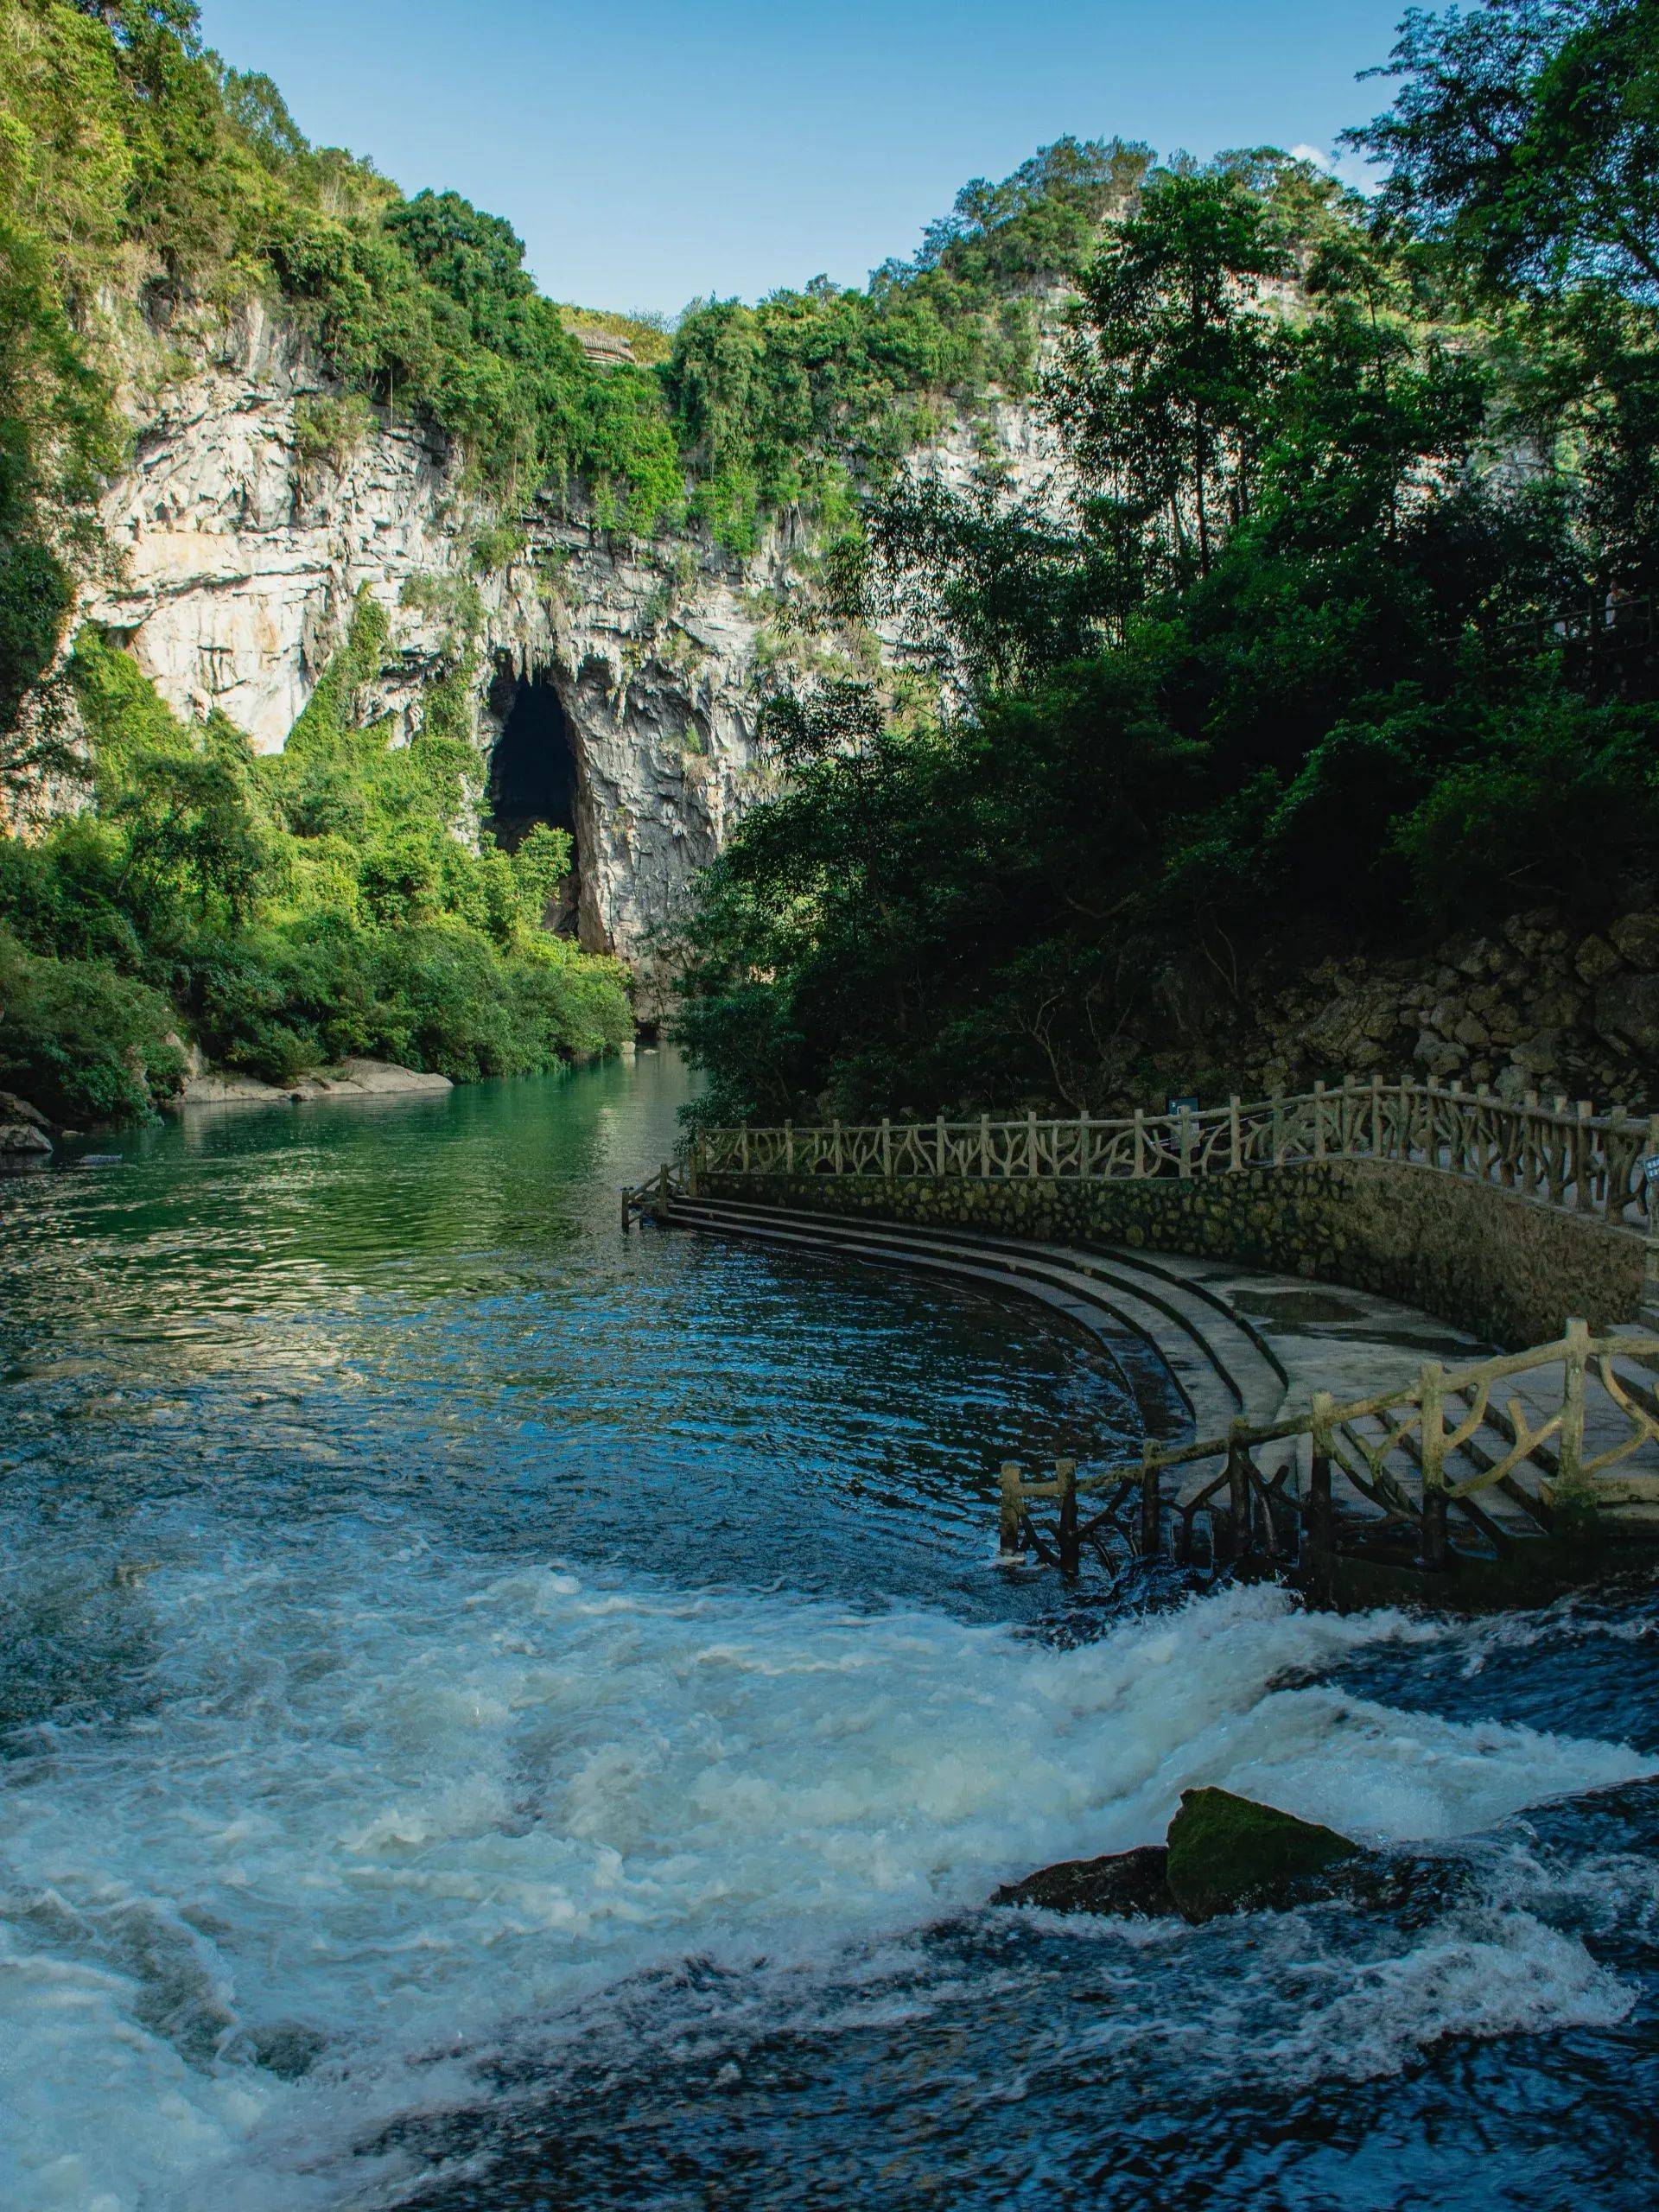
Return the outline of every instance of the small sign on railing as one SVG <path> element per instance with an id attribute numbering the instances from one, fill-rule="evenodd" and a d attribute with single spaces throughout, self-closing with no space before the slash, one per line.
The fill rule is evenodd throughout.
<path id="1" fill-rule="evenodd" d="M 1642 1163 L 1642 1171 L 1645 1183 L 1650 1187 L 1659 1183 L 1659 1154 L 1645 1157 Z"/>

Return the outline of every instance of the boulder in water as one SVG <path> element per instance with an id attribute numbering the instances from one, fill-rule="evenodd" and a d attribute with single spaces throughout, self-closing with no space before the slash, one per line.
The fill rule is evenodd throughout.
<path id="1" fill-rule="evenodd" d="M 1058 1912 L 1084 1912 L 1118 1916 L 1160 1916 L 1171 1915 L 1176 1909 L 1166 1883 L 1166 1849 L 1162 1846 L 1149 1846 L 1088 1859 L 1056 1863 L 995 1892 L 993 1904 L 1032 1906 Z"/>
<path id="2" fill-rule="evenodd" d="M 1321 1898 L 1341 1897 L 1356 1904 L 1403 1906 L 1421 1894 L 1439 1904 L 1456 1885 L 1456 1874 L 1369 1851 L 1332 1830 L 1218 1788 L 1185 1791 L 1165 1844 L 1047 1866 L 995 1892 L 991 1903 L 1124 1917 L 1179 1916 L 1195 1925 L 1230 1911 L 1280 1909 Z"/>
<path id="3" fill-rule="evenodd" d="M 1194 1924 L 1234 1910 L 1288 1906 L 1315 1894 L 1329 1894 L 1329 1886 L 1319 1880 L 1336 1866 L 1363 1857 L 1363 1847 L 1337 1832 L 1217 1788 L 1184 1791 L 1179 1809 L 1168 1829 L 1166 1879 L 1174 1904 L 1183 1917 Z"/>
<path id="4" fill-rule="evenodd" d="M 51 1126 L 46 1115 L 31 1103 L 9 1090 L 0 1090 L 0 1123 L 13 1125 L 22 1124 L 30 1126 L 42 1133 L 48 1133 Z"/>

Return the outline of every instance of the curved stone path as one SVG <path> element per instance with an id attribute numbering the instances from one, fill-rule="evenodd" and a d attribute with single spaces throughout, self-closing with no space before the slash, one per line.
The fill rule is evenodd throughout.
<path id="1" fill-rule="evenodd" d="M 1285 1275 L 1240 1270 L 1212 1260 L 1160 1254 L 1154 1257 L 1122 1246 L 1066 1247 L 954 1229 L 926 1229 L 836 1214 L 676 1194 L 661 1213 L 664 1224 L 805 1252 L 925 1273 L 1035 1300 L 1108 1345 L 1125 1328 L 1152 1346 L 1174 1380 L 1197 1436 L 1220 1433 L 1236 1418 L 1262 1425 L 1302 1410 L 1316 1389 L 1355 1399 L 1391 1388 L 1427 1357 L 1461 1363 L 1484 1357 L 1492 1347 L 1415 1309 L 1378 1296 Z M 1376 1513 L 1357 1497 L 1343 1503 L 1359 1520 Z M 1071 1447 L 1081 1461 L 1091 1457 L 1087 1437 Z"/>

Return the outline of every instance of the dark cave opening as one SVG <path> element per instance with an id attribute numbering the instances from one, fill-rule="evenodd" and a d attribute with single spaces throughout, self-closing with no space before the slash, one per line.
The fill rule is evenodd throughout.
<path id="1" fill-rule="evenodd" d="M 571 868 L 545 918 L 549 926 L 568 934 L 575 931 L 582 857 L 578 826 L 578 772 L 570 726 L 553 683 L 544 675 L 522 678 L 505 669 L 497 677 L 492 702 L 503 715 L 499 737 L 492 753 L 486 795 L 486 823 L 504 850 L 515 851 L 532 828 L 541 823 L 566 831 L 571 839 Z"/>

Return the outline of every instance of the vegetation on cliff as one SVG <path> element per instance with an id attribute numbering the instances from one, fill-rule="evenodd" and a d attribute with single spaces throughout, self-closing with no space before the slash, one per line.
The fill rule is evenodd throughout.
<path id="1" fill-rule="evenodd" d="M 201 46 L 192 0 L 15 0 L 0 16 L 0 732 L 56 649 L 69 602 L 67 530 L 121 448 L 111 389 L 114 364 L 132 373 L 135 327 L 148 333 L 148 374 L 163 380 L 201 321 L 262 296 L 311 337 L 345 397 L 321 404 L 309 429 L 322 450 L 360 421 L 363 401 L 429 423 L 463 449 L 474 474 L 510 509 L 543 490 L 581 486 L 601 523 L 642 536 L 696 517 L 734 551 L 751 546 L 764 509 L 798 499 L 842 508 L 846 465 L 881 467 L 938 421 L 942 403 L 1022 386 L 1030 372 L 1045 291 L 1084 264 L 1104 214 L 1125 203 L 1147 165 L 1146 149 L 1061 141 L 1000 185 L 970 184 L 912 262 L 888 264 L 862 291 L 818 280 L 749 308 L 732 300 L 695 302 L 673 334 L 557 305 L 538 295 L 511 226 L 446 189 L 404 195 L 362 158 L 308 144 L 269 79 L 234 70 Z M 626 329 L 639 359 L 601 367 L 588 359 L 571 326 Z"/>
<path id="2" fill-rule="evenodd" d="M 941 726 L 889 723 L 872 693 L 843 683 L 772 709 L 780 795 L 751 812 L 708 878 L 693 930 L 689 1041 L 713 1077 L 712 1113 L 856 1112 L 1044 1099 L 1074 1109 L 1151 1088 L 1159 1071 L 1224 1086 L 1226 1040 L 1262 973 L 1331 950 L 1391 947 L 1554 900 L 1589 912 L 1649 894 L 1659 860 L 1651 600 L 1659 574 L 1659 22 L 1635 0 L 1496 0 L 1470 15 L 1409 18 L 1394 59 L 1395 107 L 1358 137 L 1391 166 L 1376 205 L 1343 195 L 1297 164 L 1266 156 L 1158 171 L 1088 269 L 1046 397 L 1077 486 L 1069 516 L 904 482 L 875 519 L 876 588 L 922 611 L 965 699 Z"/>
<path id="3" fill-rule="evenodd" d="M 464 667 L 430 696 L 424 727 L 406 748 L 364 722 L 362 695 L 385 643 L 366 604 L 279 760 L 257 762 L 227 722 L 182 728 L 118 652 L 86 636 L 54 683 L 78 569 L 100 558 L 93 499 L 125 448 L 127 416 L 190 363 L 225 315 L 262 299 L 310 338 L 336 389 L 303 397 L 296 411 L 296 466 L 343 465 L 380 408 L 449 438 L 506 516 L 538 493 L 579 486 L 601 524 L 638 534 L 701 523 L 734 552 L 751 549 L 766 510 L 798 501 L 856 551 L 853 479 L 876 480 L 953 404 L 1027 388 L 1048 298 L 1086 263 L 1104 218 L 1127 206 L 1149 162 L 1145 149 L 1061 141 L 1000 185 L 969 185 L 912 263 L 888 264 L 861 291 L 817 281 L 760 302 L 698 302 L 671 333 L 557 305 L 537 294 L 511 226 L 448 190 L 404 195 L 360 158 L 307 143 L 274 86 L 204 49 L 192 0 L 16 0 L 0 15 L 0 797 L 86 770 L 67 737 L 83 726 L 92 745 L 92 803 L 33 844 L 0 836 L 0 1075 L 73 1120 L 140 1109 L 177 1083 L 182 1029 L 216 1058 L 281 1079 L 321 1058 L 375 1052 L 460 1076 L 528 1067 L 615 1039 L 626 1020 L 619 973 L 539 931 L 547 887 L 566 861 L 549 831 L 508 856 L 461 842 L 476 821 L 479 763 L 465 733 Z M 636 360 L 597 366 L 574 334 L 585 327 L 629 337 Z"/>
<path id="4" fill-rule="evenodd" d="M 623 970 L 541 929 L 549 898 L 569 863 L 563 832 L 536 830 L 510 858 L 488 842 L 477 850 L 454 834 L 477 806 L 481 766 L 468 737 L 446 727 L 442 694 L 410 743 L 393 747 L 387 729 L 363 723 L 356 695 L 378 674 L 386 642 L 385 613 L 367 597 L 284 753 L 258 760 L 228 721 L 188 729 L 168 711 L 128 657 L 89 634 L 78 640 L 71 675 L 92 745 L 97 802 L 34 842 L 0 838 L 0 1080 L 69 1123 L 143 1112 L 175 1090 L 182 1070 L 181 1029 L 215 1062 L 277 1080 L 350 1055 L 383 1057 L 461 1079 L 537 1070 L 618 1044 L 632 1029 Z"/>

